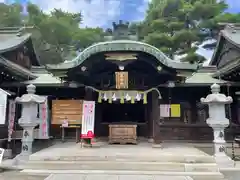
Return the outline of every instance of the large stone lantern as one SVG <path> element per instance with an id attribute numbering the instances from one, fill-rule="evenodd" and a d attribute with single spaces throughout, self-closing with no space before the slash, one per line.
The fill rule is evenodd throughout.
<path id="1" fill-rule="evenodd" d="M 22 112 L 21 117 L 18 121 L 19 125 L 23 128 L 22 145 L 22 148 L 20 156 L 28 158 L 32 153 L 32 145 L 34 137 L 33 131 L 34 133 L 34 128 L 39 124 L 39 120 L 37 117 L 37 110 L 38 104 L 43 103 L 44 103 L 45 100 L 44 97 L 39 96 L 35 94 L 36 87 L 33 85 L 31 84 L 27 86 L 27 94 L 22 95 L 21 97 L 17 97 L 16 99 L 16 103 L 22 104 Z"/>
<path id="2" fill-rule="evenodd" d="M 208 105 L 209 109 L 209 117 L 207 120 L 207 124 L 213 129 L 214 139 L 213 144 L 214 142 L 214 148 L 215 154 L 214 154 L 217 164 L 221 167 L 230 167 L 234 165 L 234 161 L 230 160 L 232 159 L 226 155 L 226 143 L 224 133 L 225 128 L 229 126 L 229 119 L 226 118 L 225 107 L 226 104 L 229 104 L 233 102 L 232 97 L 229 96 L 227 97 L 223 94 L 220 93 L 220 87 L 218 84 L 214 84 L 211 86 L 211 90 L 212 94 L 210 94 L 205 98 L 201 98 L 201 102 Z"/>

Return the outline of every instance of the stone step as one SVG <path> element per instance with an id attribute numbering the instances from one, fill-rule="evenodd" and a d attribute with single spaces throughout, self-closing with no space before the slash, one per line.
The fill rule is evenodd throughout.
<path id="1" fill-rule="evenodd" d="M 217 163 L 186 163 L 164 162 L 141 162 L 135 161 L 137 162 L 129 161 L 78 161 L 80 162 L 74 161 L 30 161 L 24 165 L 20 166 L 21 169 L 37 169 L 60 170 L 118 170 L 147 171 L 172 171 L 179 172 L 218 172 L 219 170 L 216 164 Z"/>
<path id="2" fill-rule="evenodd" d="M 26 169 L 21 172 L 33 176 L 56 174 L 79 174 L 101 175 L 105 174 L 106 175 L 141 175 L 160 176 L 168 176 L 172 177 L 183 176 L 188 176 L 192 178 L 194 180 L 224 180 L 224 176 L 219 172 L 179 172 L 159 171 L 122 171 L 102 170 L 48 170 L 34 169 L 36 170 L 30 169 Z"/>
<path id="3" fill-rule="evenodd" d="M 88 155 L 74 154 L 66 156 L 54 154 L 50 156 L 44 156 L 46 155 L 41 156 L 37 156 L 31 155 L 29 159 L 31 161 L 77 161 L 107 161 L 118 161 L 122 162 L 124 161 L 145 162 L 165 162 L 186 163 L 214 163 L 216 162 L 213 156 L 207 155 L 187 155 L 169 154 L 153 155 L 149 154 L 145 153 L 147 154 L 141 155 L 142 156 L 132 154 L 128 155 L 123 154 L 109 155 L 95 155 L 97 156 L 92 155 Z"/>

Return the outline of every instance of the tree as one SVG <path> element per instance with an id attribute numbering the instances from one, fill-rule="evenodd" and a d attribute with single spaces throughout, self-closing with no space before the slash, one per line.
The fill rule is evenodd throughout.
<path id="1" fill-rule="evenodd" d="M 29 3 L 27 8 L 28 14 L 24 22 L 21 13 L 22 10 L 20 4 L 15 4 L 7 5 L 1 2 L 0 7 L 0 26 L 5 27 L 19 27 L 24 25 L 29 26 L 35 26 L 31 31 L 33 35 L 32 37 L 36 50 L 40 57 L 40 62 L 43 64 L 47 64 L 58 63 L 62 62 L 66 59 L 70 59 L 76 56 L 76 50 L 83 49 L 92 44 L 101 41 L 101 35 L 103 34 L 103 30 L 100 28 L 80 28 L 79 25 L 82 21 L 82 17 L 81 13 L 75 13 L 65 12 L 59 9 L 55 9 L 49 14 L 44 13 L 36 4 Z"/>
<path id="2" fill-rule="evenodd" d="M 2 27 L 6 27 L 21 26 L 22 22 L 21 21 L 21 13 L 20 15 L 21 10 L 21 6 L 17 4 L 7 5 L 3 3 L 0 3 L 0 26 Z"/>
<path id="3" fill-rule="evenodd" d="M 79 29 L 74 33 L 73 38 L 74 42 L 74 46 L 80 51 L 95 43 L 99 42 L 103 40 L 103 33 L 104 35 L 103 29 L 99 28 L 86 28 L 82 29 Z"/>
<path id="4" fill-rule="evenodd" d="M 227 6 L 224 1 L 210 0 L 212 1 L 206 0 L 153 0 L 149 5 L 145 18 L 142 24 L 140 35 L 144 41 L 158 48 L 168 55 L 169 57 L 173 58 L 175 55 L 186 54 L 186 57 L 181 60 L 192 62 L 190 63 L 196 62 L 200 63 L 205 59 L 195 54 L 196 46 L 193 44 L 200 43 L 208 38 L 215 38 L 218 28 L 218 22 L 225 18 L 228 22 L 231 20 L 237 21 L 237 17 L 235 16 L 223 14 L 223 13 Z M 207 30 L 209 31 L 202 31 Z"/>

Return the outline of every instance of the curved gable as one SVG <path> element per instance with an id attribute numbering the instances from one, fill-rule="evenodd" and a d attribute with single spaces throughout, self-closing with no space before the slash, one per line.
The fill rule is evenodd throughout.
<path id="1" fill-rule="evenodd" d="M 120 51 L 139 51 L 147 53 L 153 56 L 162 64 L 168 67 L 177 69 L 181 69 L 196 70 L 197 68 L 197 64 L 192 64 L 181 62 L 174 61 L 166 56 L 165 54 L 155 47 L 145 43 L 137 41 L 125 40 L 115 40 L 117 41 L 112 41 L 102 42 L 95 44 L 87 48 L 80 53 L 76 58 L 71 61 L 56 65 L 48 65 L 49 68 L 58 69 L 67 69 L 72 68 L 78 66 L 86 60 L 91 56 L 97 53 L 103 52 Z"/>

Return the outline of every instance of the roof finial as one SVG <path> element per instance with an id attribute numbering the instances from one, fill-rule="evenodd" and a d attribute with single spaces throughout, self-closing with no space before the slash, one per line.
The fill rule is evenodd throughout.
<path id="1" fill-rule="evenodd" d="M 211 86 L 211 92 L 214 94 L 218 94 L 220 91 L 220 85 L 219 85 L 215 83 L 212 85 Z"/>

